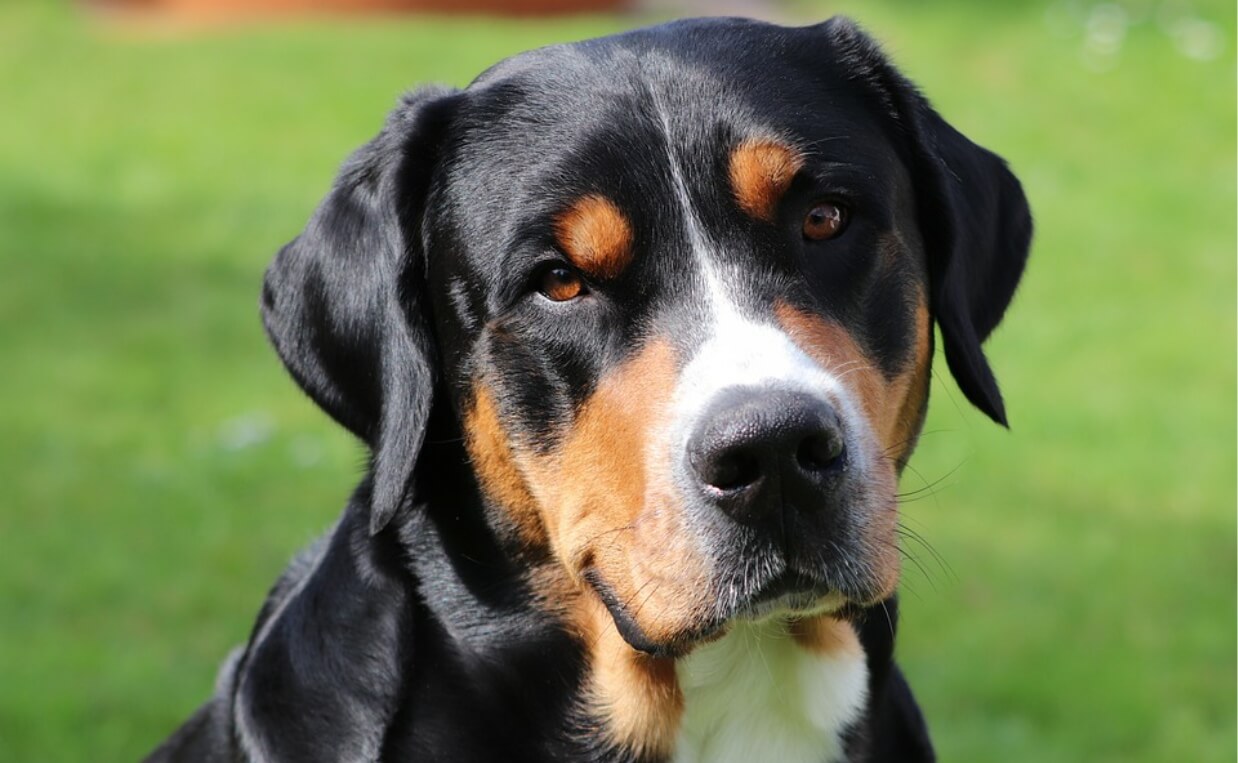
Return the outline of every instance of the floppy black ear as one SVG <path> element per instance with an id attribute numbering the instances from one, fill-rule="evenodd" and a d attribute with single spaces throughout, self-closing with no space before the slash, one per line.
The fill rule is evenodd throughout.
<path id="1" fill-rule="evenodd" d="M 389 117 L 381 133 L 346 160 L 331 190 L 298 237 L 281 249 L 267 271 L 262 294 L 262 319 L 273 344 L 292 376 L 316 403 L 370 447 L 373 478 L 370 524 L 372 533 L 381 529 L 402 505 L 429 414 L 434 383 L 434 347 L 424 308 L 424 257 L 420 234 L 425 200 L 437 152 L 458 96 L 453 90 L 427 89 L 405 97 Z"/>
<path id="2" fill-rule="evenodd" d="M 1012 299 L 1026 263 L 1032 232 L 1031 212 L 1020 184 L 1001 158 L 971 142 L 943 120 L 918 94 L 915 98 L 914 136 L 919 154 L 916 182 L 920 205 L 920 220 L 929 254 L 932 311 L 941 331 L 947 364 L 967 399 L 999 424 L 1008 425 L 1003 400 L 981 345 L 1000 321 Z"/>
<path id="3" fill-rule="evenodd" d="M 856 78 L 866 81 L 880 97 L 880 105 L 888 111 L 910 142 L 912 170 L 918 202 L 918 215 L 928 255 L 931 309 L 941 331 L 947 364 L 966 397 L 998 424 L 1007 425 L 1003 401 L 994 375 L 980 346 L 1001 319 L 1014 294 L 1026 263 L 1032 232 L 1031 212 L 1020 184 L 1000 157 L 971 142 L 942 119 L 919 92 L 886 60 L 876 43 L 848 19 L 836 18 L 825 23 L 845 68 Z"/>

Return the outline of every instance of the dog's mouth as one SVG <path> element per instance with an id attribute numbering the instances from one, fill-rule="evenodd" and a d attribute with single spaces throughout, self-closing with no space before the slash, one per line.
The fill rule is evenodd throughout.
<path id="1" fill-rule="evenodd" d="M 838 609 L 846 604 L 847 599 L 840 591 L 821 581 L 808 578 L 788 570 L 760 588 L 757 594 L 739 605 L 731 619 L 759 620 L 781 615 L 798 617 L 824 613 Z"/>
<path id="2" fill-rule="evenodd" d="M 667 639 L 653 639 L 610 585 L 601 576 L 595 568 L 590 567 L 583 571 L 582 577 L 605 605 L 620 635 L 633 649 L 655 657 L 674 658 L 683 656 L 696 646 L 719 637 L 731 623 L 738 620 L 758 621 L 776 617 L 799 618 L 845 611 L 850 605 L 848 597 L 834 587 L 791 571 L 786 571 L 757 588 L 751 595 L 716 602 L 713 612 L 691 626 L 682 629 Z"/>

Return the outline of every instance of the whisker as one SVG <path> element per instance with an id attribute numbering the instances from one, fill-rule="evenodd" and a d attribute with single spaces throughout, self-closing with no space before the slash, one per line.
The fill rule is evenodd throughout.
<path id="1" fill-rule="evenodd" d="M 656 584 L 649 593 L 641 602 L 632 613 L 633 619 L 643 611 L 644 607 L 652 596 L 662 587 L 660 582 L 657 586 Z"/>
<path id="2" fill-rule="evenodd" d="M 900 442 L 894 443 L 884 449 L 885 453 L 901 447 L 915 440 L 920 439 L 928 435 L 952 432 L 954 430 L 942 428 L 943 429 L 925 430 L 912 437 L 910 437 Z"/>
<path id="3" fill-rule="evenodd" d="M 591 537 L 581 545 L 587 546 L 592 544 L 599 539 L 607 535 L 616 534 L 623 531 L 630 531 L 635 529 L 634 525 L 627 525 L 613 528 L 601 532 Z"/>
<path id="4" fill-rule="evenodd" d="M 896 530 L 899 536 L 916 542 L 930 554 L 942 572 L 953 582 L 957 582 L 959 578 L 954 569 L 940 552 L 921 534 L 905 526 L 900 522 Z"/>
<path id="5" fill-rule="evenodd" d="M 909 595 L 918 601 L 923 602 L 924 598 L 915 586 L 905 579 L 900 580 L 899 587 L 900 596 L 907 593 Z"/>
<path id="6" fill-rule="evenodd" d="M 838 380 L 841 381 L 851 374 L 864 371 L 874 370 L 875 367 L 868 363 L 861 364 L 857 363 L 855 366 L 844 371 L 838 374 Z"/>
<path id="7" fill-rule="evenodd" d="M 890 635 L 892 639 L 895 637 L 895 628 L 891 616 L 890 616 L 886 602 L 882 600 L 881 607 L 887 621 Z"/>
<path id="8" fill-rule="evenodd" d="M 933 577 L 918 556 L 906 549 L 900 547 L 898 550 L 901 557 L 912 563 L 919 571 L 921 575 L 928 583 L 934 591 L 938 591 Z"/>
<path id="9" fill-rule="evenodd" d="M 919 488 L 904 492 L 896 493 L 896 497 L 900 499 L 919 496 L 922 497 L 927 491 L 928 495 L 934 495 L 933 489 L 958 472 L 964 466 L 965 461 L 957 464 L 940 477 L 931 482 L 927 482 L 921 473 L 915 472 L 916 476 L 927 483 Z"/>
<path id="10" fill-rule="evenodd" d="M 938 367 L 935 365 L 931 367 L 930 371 L 934 381 L 934 388 L 944 390 L 946 395 L 959 418 L 968 423 L 970 429 L 970 422 L 952 388 L 952 385 L 947 384 L 939 372 Z"/>
<path id="11" fill-rule="evenodd" d="M 932 575 L 928 569 L 917 555 L 897 542 L 881 538 L 878 542 L 882 544 L 887 548 L 892 548 L 899 556 L 912 564 L 920 571 L 921 575 L 936 592 L 937 587 Z"/>
<path id="12" fill-rule="evenodd" d="M 622 606 L 624 610 L 628 610 L 633 600 L 648 586 L 654 582 L 654 578 L 649 578 L 624 602 Z M 594 636 L 591 646 L 595 647 L 600 640 L 604 632 L 605 628 L 598 631 Z M 647 602 L 648 597 L 645 598 Z M 654 590 L 656 591 L 656 585 Z"/>

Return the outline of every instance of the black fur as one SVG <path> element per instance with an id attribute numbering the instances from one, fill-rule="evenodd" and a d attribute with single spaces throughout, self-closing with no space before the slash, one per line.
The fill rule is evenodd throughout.
<path id="1" fill-rule="evenodd" d="M 500 63 L 463 91 L 427 88 L 401 101 L 380 134 L 351 158 L 303 233 L 281 250 L 267 273 L 261 304 L 267 332 L 294 379 L 325 411 L 370 446 L 371 466 L 334 530 L 293 564 L 273 589 L 246 645 L 222 670 L 215 697 L 150 756 L 153 761 L 244 760 L 637 761 L 634 752 L 612 746 L 579 700 L 585 678 L 585 647 L 538 603 L 527 570 L 550 561 L 515 545 L 480 489 L 460 439 L 470 379 L 491 378 L 503 416 L 533 449 L 552 447 L 575 407 L 653 324 L 680 326 L 678 342 L 694 341 L 695 309 L 681 257 L 685 228 L 664 202 L 671 184 L 662 156 L 678 154 L 708 226 L 757 295 L 773 293 L 844 322 L 891 376 L 909 357 L 913 289 L 926 284 L 951 371 L 969 399 L 997 422 L 1006 423 L 1001 395 L 980 347 L 1009 304 L 1026 258 L 1031 218 L 1018 183 L 999 158 L 971 143 L 943 121 L 856 27 L 843 19 L 799 30 L 736 20 L 686 21 L 532 53 Z M 660 253 L 637 261 L 568 319 L 547 324 L 545 311 L 563 308 L 525 298 L 553 237 L 547 221 L 570 198 L 601 189 L 632 211 L 637 250 Z M 849 761 L 930 761 L 934 757 L 923 718 L 893 657 L 897 603 L 892 599 L 854 614 L 870 672 L 869 708 L 847 739 Z M 744 218 L 727 193 L 722 153 L 755 121 L 794 133 L 819 160 L 792 187 L 773 227 Z M 831 249 L 797 252 L 784 244 L 810 201 L 837 189 L 866 211 Z M 873 255 L 885 231 L 901 230 L 907 256 L 894 266 Z M 663 126 L 650 118 L 649 103 L 661 93 L 680 93 Z"/>
<path id="2" fill-rule="evenodd" d="M 947 364 L 967 399 L 999 424 L 1008 425 L 1003 400 L 981 345 L 1001 320 L 1024 270 L 1032 234 L 1032 218 L 1020 184 L 1001 158 L 973 143 L 943 120 L 909 81 L 892 67 L 874 42 L 849 21 L 837 18 L 825 24 L 845 65 L 868 85 L 910 140 L 910 162 L 915 178 L 920 222 L 929 257 L 932 309 L 942 333 Z"/>
<path id="3" fill-rule="evenodd" d="M 263 288 L 262 315 L 267 332 L 292 376 L 323 409 L 367 444 L 373 453 L 373 491 L 370 520 L 372 532 L 382 529 L 402 503 L 429 413 L 434 380 L 433 341 L 425 313 L 425 260 L 421 244 L 422 219 L 436 145 L 444 139 L 447 119 L 456 95 L 429 88 L 406 98 L 392 114 L 382 132 L 345 162 L 334 187 L 300 235 L 280 251 L 269 268 Z"/>

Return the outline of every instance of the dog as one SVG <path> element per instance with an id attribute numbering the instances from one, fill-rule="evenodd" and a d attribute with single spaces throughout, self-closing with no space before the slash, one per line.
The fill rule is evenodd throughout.
<path id="1" fill-rule="evenodd" d="M 921 712 L 893 657 L 899 571 L 897 482 L 925 420 L 936 325 L 949 369 L 969 402 L 1004 426 L 1004 403 L 981 346 L 1010 304 L 1029 252 L 1032 218 L 1020 184 L 1003 161 L 949 126 L 854 23 L 840 18 L 798 29 L 739 19 L 688 20 L 518 55 L 493 66 L 465 89 L 425 88 L 403 98 L 378 135 L 351 157 L 303 232 L 280 251 L 266 273 L 260 307 L 267 333 L 292 377 L 319 406 L 370 448 L 368 470 L 332 531 L 291 563 L 262 606 L 249 641 L 223 665 L 214 696 L 149 757 L 156 761 L 930 761 L 935 757 Z"/>

